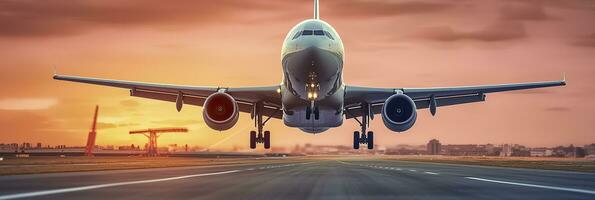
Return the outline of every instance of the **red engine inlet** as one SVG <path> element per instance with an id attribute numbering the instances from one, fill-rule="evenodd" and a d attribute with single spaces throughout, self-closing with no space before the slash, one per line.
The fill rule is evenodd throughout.
<path id="1" fill-rule="evenodd" d="M 230 129 L 238 122 L 239 111 L 237 103 L 233 97 L 230 94 L 218 92 L 211 95 L 207 98 L 204 104 L 203 108 L 203 115 L 205 122 L 210 128 L 221 131 Z"/>

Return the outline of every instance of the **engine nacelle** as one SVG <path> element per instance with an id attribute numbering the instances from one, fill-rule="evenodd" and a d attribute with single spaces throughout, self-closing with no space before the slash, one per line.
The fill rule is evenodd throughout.
<path id="1" fill-rule="evenodd" d="M 402 94 L 395 94 L 386 100 L 382 109 L 381 113 L 383 121 L 386 127 L 391 130 L 397 132 L 402 132 L 407 130 L 411 128 L 415 124 L 417 116 L 416 111 L 416 107 L 415 103 L 409 96 Z"/>
<path id="2" fill-rule="evenodd" d="M 226 93 L 219 92 L 213 94 L 208 97 L 204 103 L 203 108 L 203 117 L 205 122 L 210 128 L 221 131 L 230 129 L 237 123 L 239 116 L 239 109 L 237 103 L 234 98 L 230 95 Z"/>

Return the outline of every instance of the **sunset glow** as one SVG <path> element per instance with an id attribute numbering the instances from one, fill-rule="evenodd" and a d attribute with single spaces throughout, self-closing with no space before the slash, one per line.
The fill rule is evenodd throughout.
<path id="1" fill-rule="evenodd" d="M 160 138 L 159 145 L 176 144 L 206 147 L 225 150 L 238 146 L 247 148 L 249 131 L 255 129 L 249 115 L 241 113 L 239 123 L 231 130 L 220 132 L 209 129 L 202 120 L 202 108 L 188 105 L 178 112 L 174 103 L 129 97 L 129 90 L 63 82 L 52 80 L 53 73 L 113 79 L 201 86 L 259 86 L 280 84 L 282 75 L 280 56 L 281 45 L 289 29 L 301 21 L 311 17 L 311 0 L 272 1 L 252 0 L 194 1 L 190 0 L 171 2 L 153 0 L 99 1 L 0 1 L 0 143 L 41 142 L 45 144 L 84 145 L 92 120 L 95 104 L 100 106 L 97 145 L 145 145 L 146 137 L 128 134 L 129 130 L 164 127 L 188 127 L 189 133 L 169 134 Z M 594 142 L 595 118 L 595 86 L 593 79 L 595 72 L 595 1 L 546 1 L 400 1 L 326 0 L 320 4 L 321 18 L 333 25 L 344 40 L 346 55 L 344 77 L 346 84 L 379 87 L 427 87 L 473 85 L 558 80 L 566 73 L 569 86 L 488 95 L 486 102 L 439 108 L 434 118 L 427 109 L 420 110 L 416 126 L 405 133 L 394 133 L 385 128 L 378 115 L 369 128 L 376 132 L 377 145 L 422 144 L 435 137 L 445 143 L 518 143 L 534 146 L 550 146 L 562 144 L 585 144 Z M 317 135 L 303 134 L 300 130 L 286 127 L 278 120 L 273 120 L 264 128 L 273 132 L 271 139 L 273 146 L 292 147 L 297 144 L 351 145 L 353 131 L 359 128 L 353 120 L 349 120 L 342 126 Z"/>

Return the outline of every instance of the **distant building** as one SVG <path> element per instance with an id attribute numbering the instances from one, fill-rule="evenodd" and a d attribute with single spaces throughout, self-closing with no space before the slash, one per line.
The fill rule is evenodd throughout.
<path id="1" fill-rule="evenodd" d="M 530 155 L 530 149 L 522 145 L 514 144 L 512 147 L 512 155 L 510 156 L 521 157 L 529 157 Z"/>
<path id="2" fill-rule="evenodd" d="M 486 145 L 466 144 L 461 144 L 463 145 L 442 145 L 442 149 L 443 149 L 445 155 L 456 156 L 486 156 L 488 153 L 486 147 Z"/>
<path id="3" fill-rule="evenodd" d="M 31 143 L 23 143 L 22 145 L 22 149 L 31 149 L 32 147 Z"/>
<path id="4" fill-rule="evenodd" d="M 437 155 L 441 154 L 441 144 L 438 140 L 434 139 L 431 139 L 427 144 L 427 154 L 430 155 Z"/>
<path id="5" fill-rule="evenodd" d="M 37 149 L 42 149 L 42 143 L 37 143 L 36 148 Z"/>
<path id="6" fill-rule="evenodd" d="M 586 149 L 585 149 L 581 147 L 576 147 L 572 144 L 567 147 L 561 146 L 555 147 L 553 148 L 554 156 L 563 157 L 584 157 L 587 152 Z"/>
<path id="7" fill-rule="evenodd" d="M 502 150 L 500 152 L 500 156 L 505 157 L 510 157 L 512 154 L 512 146 L 508 144 L 504 144 L 503 146 L 502 144 Z"/>
<path id="8" fill-rule="evenodd" d="M 595 143 L 592 144 L 588 145 L 586 145 L 584 146 L 584 150 L 586 155 L 595 155 Z"/>
<path id="9" fill-rule="evenodd" d="M 398 147 L 396 148 L 390 148 L 386 149 L 385 154 L 388 155 L 417 155 L 426 154 L 428 150 L 424 149 L 414 149 L 402 147 Z M 423 148 L 423 145 L 422 146 Z"/>
<path id="10" fill-rule="evenodd" d="M 530 156 L 535 157 L 548 157 L 553 155 L 553 150 L 546 148 L 534 148 L 529 151 L 530 152 Z"/>
<path id="11" fill-rule="evenodd" d="M 486 144 L 485 147 L 487 151 L 487 155 L 490 156 L 498 156 L 500 153 L 501 148 L 494 146 L 496 145 L 490 144 Z"/>
<path id="12" fill-rule="evenodd" d="M 118 150 L 125 151 L 135 150 L 139 150 L 140 149 L 133 144 L 130 145 L 124 146 L 120 146 L 119 145 Z"/>

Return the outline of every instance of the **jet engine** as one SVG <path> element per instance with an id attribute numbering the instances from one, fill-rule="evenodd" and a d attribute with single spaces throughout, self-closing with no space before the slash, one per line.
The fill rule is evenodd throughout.
<path id="1" fill-rule="evenodd" d="M 237 123 L 239 116 L 239 109 L 237 103 L 234 98 L 230 95 L 226 93 L 219 92 L 208 96 L 203 106 L 203 117 L 206 124 L 212 129 L 221 131 L 230 129 L 232 127 Z"/>
<path id="2" fill-rule="evenodd" d="M 415 124 L 417 116 L 416 111 L 416 106 L 413 100 L 409 96 L 402 94 L 395 94 L 388 98 L 385 102 L 381 112 L 382 118 L 384 123 L 387 128 L 393 131 L 398 132 L 402 132 L 407 130 L 411 128 Z"/>

